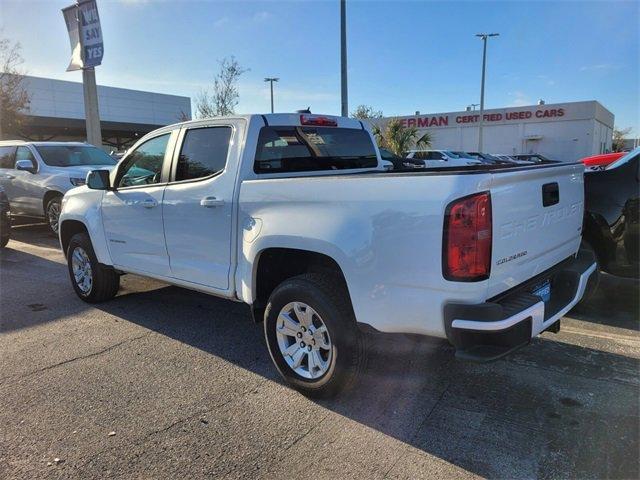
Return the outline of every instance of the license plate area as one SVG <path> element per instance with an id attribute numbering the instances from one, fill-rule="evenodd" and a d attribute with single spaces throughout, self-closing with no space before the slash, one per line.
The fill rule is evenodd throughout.
<path id="1" fill-rule="evenodd" d="M 531 294 L 539 297 L 542 301 L 547 302 L 551 299 L 551 283 L 549 279 L 546 280 L 537 284 L 530 290 Z"/>

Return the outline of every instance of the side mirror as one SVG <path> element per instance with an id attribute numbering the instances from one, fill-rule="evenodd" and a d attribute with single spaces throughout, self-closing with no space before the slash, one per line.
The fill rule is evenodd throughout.
<path id="1" fill-rule="evenodd" d="M 15 165 L 16 170 L 22 171 L 26 171 L 33 174 L 36 173 L 37 169 L 33 163 L 29 160 L 18 160 Z"/>
<path id="2" fill-rule="evenodd" d="M 86 183 L 87 187 L 91 189 L 100 190 L 111 190 L 110 181 L 110 172 L 107 170 L 92 170 L 87 174 Z"/>

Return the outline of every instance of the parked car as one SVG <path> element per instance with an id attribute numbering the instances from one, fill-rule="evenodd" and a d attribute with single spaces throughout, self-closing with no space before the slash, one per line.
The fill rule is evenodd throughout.
<path id="1" fill-rule="evenodd" d="M 611 153 L 595 155 L 583 158 L 581 161 L 587 168 L 591 168 L 604 167 L 614 162 L 629 152 L 615 152 Z"/>
<path id="2" fill-rule="evenodd" d="M 640 179 L 640 148 L 636 148 L 600 171 L 586 171 L 585 176 L 585 203 L 584 242 L 595 252 L 600 270 L 618 276 L 640 278 L 640 215 L 639 211 Z"/>
<path id="3" fill-rule="evenodd" d="M 70 190 L 64 197 L 60 219 L 60 244 L 66 256 L 71 283 L 78 297 L 87 302 L 109 301 L 118 292 L 120 274 L 132 273 L 155 278 L 168 283 L 249 304 L 256 321 L 263 321 L 266 342 L 275 367 L 292 386 L 312 396 L 329 395 L 352 383 L 366 358 L 360 329 L 446 337 L 454 345 L 460 358 L 483 361 L 498 358 L 524 345 L 544 330 L 557 331 L 559 319 L 583 296 L 584 285 L 596 266 L 594 256 L 580 249 L 583 198 L 582 165 L 558 163 L 557 167 L 469 166 L 431 171 L 385 172 L 370 132 L 356 119 L 305 114 L 265 114 L 192 121 L 165 127 L 143 137 L 111 172 L 97 169 L 88 175 L 86 186 Z"/>
<path id="4" fill-rule="evenodd" d="M 0 248 L 4 248 L 7 244 L 10 239 L 11 231 L 11 222 L 9 206 L 9 202 L 4 189 L 0 185 Z"/>
<path id="5" fill-rule="evenodd" d="M 499 159 L 506 162 L 510 163 L 514 163 L 522 165 L 529 165 L 536 162 L 523 160 L 519 160 L 510 155 L 502 154 L 491 154 L 491 156 Z"/>
<path id="6" fill-rule="evenodd" d="M 117 162 L 105 152 L 95 146 L 76 142 L 41 142 L 1 141 L 0 146 L 0 184 L 4 189 L 10 203 L 12 215 L 39 218 L 46 220 L 52 232 L 58 234 L 58 218 L 63 195 L 70 189 L 84 184 L 87 172 L 97 167 L 112 168 Z"/>
<path id="7" fill-rule="evenodd" d="M 424 160 L 403 157 L 396 155 L 390 151 L 384 148 L 380 148 L 379 150 L 382 160 L 388 161 L 392 163 L 394 170 L 419 169 L 424 169 L 426 165 Z"/>
<path id="8" fill-rule="evenodd" d="M 473 159 L 461 158 L 454 154 L 453 152 L 445 150 L 411 150 L 405 153 L 407 158 L 423 160 L 428 168 L 441 167 L 462 167 L 470 165 L 478 165 L 482 163 Z"/>
<path id="9" fill-rule="evenodd" d="M 518 160 L 522 160 L 529 161 L 537 163 L 561 163 L 555 160 L 552 160 L 540 154 L 517 154 L 512 156 Z"/>
<path id="10" fill-rule="evenodd" d="M 494 156 L 490 154 L 478 152 L 466 152 L 469 157 L 474 158 L 483 163 L 488 164 L 509 164 L 513 162 L 503 160 Z"/>

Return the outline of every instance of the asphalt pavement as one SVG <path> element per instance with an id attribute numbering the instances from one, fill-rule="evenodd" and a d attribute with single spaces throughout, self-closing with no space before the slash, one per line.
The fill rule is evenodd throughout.
<path id="1" fill-rule="evenodd" d="M 638 282 L 604 276 L 598 296 L 589 304 L 569 313 L 559 334 L 547 333 L 507 359 L 483 365 L 459 362 L 446 341 L 401 335 L 368 335 L 369 357 L 367 372 L 353 390 L 334 400 L 312 401 L 285 386 L 271 364 L 260 326 L 252 323 L 248 307 L 131 275 L 123 276 L 121 293 L 111 302 L 90 306 L 77 299 L 70 285 L 64 257 L 43 226 L 15 227 L 14 238 L 0 255 L 0 479 L 63 478 L 67 479 L 120 478 L 354 478 L 361 479 L 404 478 L 639 478 L 640 348 Z"/>

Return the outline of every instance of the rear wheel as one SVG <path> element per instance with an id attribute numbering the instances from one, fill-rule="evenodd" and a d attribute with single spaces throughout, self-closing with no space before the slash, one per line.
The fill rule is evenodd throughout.
<path id="1" fill-rule="evenodd" d="M 278 286 L 271 295 L 265 313 L 264 327 L 266 342 L 273 362 L 284 379 L 296 389 L 307 395 L 315 397 L 328 397 L 353 384 L 363 367 L 365 355 L 363 338 L 357 327 L 348 295 L 341 279 L 322 274 L 305 274 L 287 280 Z"/>
<path id="2" fill-rule="evenodd" d="M 84 301 L 90 303 L 96 303 L 112 299 L 117 294 L 119 287 L 119 274 L 111 268 L 99 264 L 95 255 L 89 236 L 85 233 L 78 233 L 71 238 L 67 251 L 67 259 L 70 278 L 76 294 Z"/>
<path id="3" fill-rule="evenodd" d="M 46 219 L 48 223 L 50 231 L 57 236 L 59 229 L 59 218 L 61 210 L 61 206 L 62 196 L 58 195 L 49 200 L 45 208 L 45 213 Z"/>

